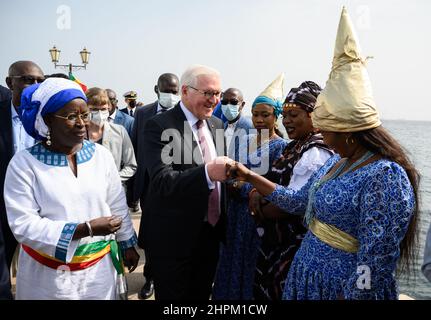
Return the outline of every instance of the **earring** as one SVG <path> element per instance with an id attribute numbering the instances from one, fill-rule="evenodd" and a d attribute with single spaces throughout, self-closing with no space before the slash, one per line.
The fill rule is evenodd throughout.
<path id="1" fill-rule="evenodd" d="M 47 137 L 46 144 L 49 146 L 51 146 L 52 142 L 51 144 L 51 138 L 49 128 L 47 134 L 47 135 L 46 139 Z"/>
<path id="2" fill-rule="evenodd" d="M 354 144 L 355 143 L 355 139 L 354 141 L 353 137 L 347 137 L 345 141 L 345 142 L 348 146 L 350 144 Z"/>

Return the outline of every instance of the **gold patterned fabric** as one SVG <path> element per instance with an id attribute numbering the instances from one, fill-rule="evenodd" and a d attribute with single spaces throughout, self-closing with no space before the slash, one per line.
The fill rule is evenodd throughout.
<path id="1" fill-rule="evenodd" d="M 334 226 L 320 221 L 316 219 L 313 219 L 309 226 L 309 229 L 318 239 L 332 247 L 350 253 L 354 253 L 358 252 L 359 244 L 358 240 L 349 234 L 339 229 Z"/>

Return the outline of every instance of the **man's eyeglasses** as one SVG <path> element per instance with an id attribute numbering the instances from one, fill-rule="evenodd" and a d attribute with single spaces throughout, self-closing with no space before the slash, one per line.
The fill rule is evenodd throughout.
<path id="1" fill-rule="evenodd" d="M 221 104 L 224 105 L 230 104 L 233 105 L 237 105 L 241 103 L 243 101 L 236 99 L 223 99 L 222 101 L 221 99 Z"/>
<path id="2" fill-rule="evenodd" d="M 9 78 L 13 78 L 18 79 L 25 83 L 26 84 L 31 84 L 29 85 L 36 83 L 41 83 L 46 79 L 43 77 L 35 77 L 26 75 L 22 75 L 20 76 L 16 75 L 14 76 L 9 76 Z"/>
<path id="3" fill-rule="evenodd" d="M 74 113 L 68 114 L 67 116 L 53 115 L 56 117 L 64 119 L 71 122 L 72 123 L 76 123 L 78 120 L 78 118 L 82 120 L 84 122 L 88 122 L 90 119 L 90 112 L 84 112 L 86 113 L 82 113 L 78 114 Z"/>
<path id="4" fill-rule="evenodd" d="M 221 96 L 221 92 L 217 91 L 213 92 L 214 91 L 205 91 L 195 88 L 191 86 L 187 86 L 190 87 L 192 89 L 196 90 L 198 92 L 203 95 L 208 99 L 211 99 L 214 95 L 217 99 L 218 98 Z"/>

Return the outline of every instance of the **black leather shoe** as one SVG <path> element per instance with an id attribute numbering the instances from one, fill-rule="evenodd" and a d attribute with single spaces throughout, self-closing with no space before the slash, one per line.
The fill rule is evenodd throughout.
<path id="1" fill-rule="evenodd" d="M 148 282 L 147 280 L 145 284 L 142 288 L 140 292 L 140 298 L 143 299 L 147 299 L 151 297 L 154 293 L 154 285 L 153 280 L 149 280 Z"/>

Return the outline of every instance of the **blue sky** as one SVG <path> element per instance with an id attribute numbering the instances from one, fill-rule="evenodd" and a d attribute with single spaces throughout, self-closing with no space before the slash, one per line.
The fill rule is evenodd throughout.
<path id="1" fill-rule="evenodd" d="M 9 65 L 16 60 L 28 59 L 37 62 L 46 74 L 58 72 L 51 63 L 48 50 L 55 44 L 61 51 L 60 63 L 80 63 L 79 51 L 85 46 L 92 53 L 87 70 L 76 71 L 75 75 L 89 86 L 110 87 L 120 95 L 129 90 L 136 90 L 143 103 L 152 103 L 156 98 L 153 88 L 158 76 L 166 71 L 180 75 L 189 65 L 197 63 L 209 65 L 221 71 L 223 88 L 236 87 L 241 88 L 247 101 L 248 113 L 252 101 L 281 71 L 286 74 L 285 93 L 305 80 L 312 80 L 324 86 L 330 70 L 337 27 L 342 6 L 346 5 L 356 27 L 364 55 L 376 57 L 367 63 L 376 101 L 383 119 L 431 120 L 431 105 L 429 101 L 431 65 L 431 1 L 423 0 L 326 1 L 306 0 L 270 0 L 166 1 L 131 0 L 121 1 L 53 1 L 14 0 L 0 2 L 0 28 L 3 45 L 0 54 L 1 85 L 4 81 Z"/>

